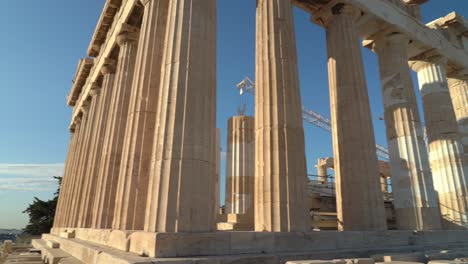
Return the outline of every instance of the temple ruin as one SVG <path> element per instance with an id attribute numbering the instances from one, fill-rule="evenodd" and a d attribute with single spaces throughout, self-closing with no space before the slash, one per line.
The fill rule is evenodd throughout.
<path id="1" fill-rule="evenodd" d="M 256 0 L 256 47 L 255 116 L 251 117 L 240 114 L 226 122 L 229 138 L 222 140 L 216 127 L 216 0 L 107 0 L 88 49 L 87 57 L 80 60 L 67 102 L 73 109 L 70 127 L 71 137 L 53 230 L 32 243 L 51 264 L 67 258 L 82 263 L 283 263 L 291 260 L 368 258 L 372 255 L 383 254 L 392 262 L 391 253 L 468 247 L 468 21 L 453 12 L 424 26 L 420 17 L 420 6 L 425 0 Z M 333 157 L 321 159 L 316 165 L 317 180 L 307 179 L 307 172 L 293 11 L 294 5 L 311 15 L 311 22 L 323 27 L 326 33 L 328 60 Z M 389 157 L 387 163 L 378 160 L 361 49 L 363 45 L 378 55 Z M 220 140 L 228 141 L 226 186 L 220 186 Z M 225 214 L 220 214 L 219 188 L 226 188 Z M 417 73 L 419 93 L 413 88 L 411 70 Z M 422 97 L 424 113 L 419 113 L 416 97 Z M 422 123 L 424 117 L 428 143 L 426 148 Z M 327 169 L 334 169 L 334 180 L 330 181 Z M 390 177 L 392 198 L 386 197 Z"/>

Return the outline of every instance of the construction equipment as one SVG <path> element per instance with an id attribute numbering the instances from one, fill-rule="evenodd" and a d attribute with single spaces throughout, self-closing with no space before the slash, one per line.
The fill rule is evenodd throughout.
<path id="1" fill-rule="evenodd" d="M 318 113 L 309 109 L 302 105 L 302 110 L 303 120 L 320 128 L 328 132 L 332 133 L 331 122 L 329 119 Z M 253 80 L 246 76 L 237 86 L 242 96 L 245 93 L 255 93 L 255 85 Z M 389 154 L 388 150 L 384 147 L 380 145 L 376 144 L 376 148 L 377 156 L 381 159 L 387 161 L 389 160 Z"/>

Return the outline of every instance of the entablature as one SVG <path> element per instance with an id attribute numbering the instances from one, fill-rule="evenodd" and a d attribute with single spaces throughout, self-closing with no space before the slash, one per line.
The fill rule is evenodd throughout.
<path id="1" fill-rule="evenodd" d="M 108 33 L 111 28 L 113 23 L 114 23 L 115 17 L 119 10 L 122 4 L 122 0 L 107 0 L 104 7 L 103 11 L 99 19 L 88 50 L 88 56 L 92 57 L 96 57 L 99 55 L 102 46 L 105 42 L 107 38 Z"/>
<path id="2" fill-rule="evenodd" d="M 92 58 L 83 58 L 85 59 L 80 59 L 74 78 L 72 87 L 68 96 L 67 97 L 67 104 L 70 106 L 75 106 L 76 102 L 78 99 L 89 75 L 92 67 L 94 63 L 94 59 Z"/>

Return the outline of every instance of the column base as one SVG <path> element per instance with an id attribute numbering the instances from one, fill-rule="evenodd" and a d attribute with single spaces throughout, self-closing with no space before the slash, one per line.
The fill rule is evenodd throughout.
<path id="1" fill-rule="evenodd" d="M 225 217 L 219 217 L 221 218 L 225 218 L 224 221 L 220 222 L 217 223 L 217 230 L 222 231 L 253 231 L 254 229 L 254 219 L 252 214 L 228 214 L 226 215 L 222 215 Z"/>
<path id="2" fill-rule="evenodd" d="M 165 260 L 169 261 L 174 258 L 181 258 L 189 260 L 198 259 L 202 256 L 211 261 L 215 259 L 226 260 L 247 260 L 259 258 L 266 261 L 260 263 L 281 263 L 285 260 L 306 259 L 322 259 L 367 257 L 373 254 L 396 252 L 420 251 L 438 249 L 468 248 L 468 231 L 368 231 L 364 232 L 354 231 L 328 231 L 296 233 L 248 232 L 173 233 L 151 233 L 139 231 L 127 231 L 84 229 L 53 229 L 51 234 L 44 234 L 41 240 L 57 242 L 61 250 L 85 263 L 108 263 L 106 262 L 93 262 L 90 258 L 105 258 L 114 260 L 113 264 L 120 263 L 149 263 L 156 260 Z M 67 238 L 57 235 L 61 233 L 75 231 L 75 238 Z M 115 262 L 116 258 L 126 258 L 135 259 L 135 262 Z M 233 263 L 228 261 L 210 262 L 211 263 Z"/>
<path id="3" fill-rule="evenodd" d="M 441 221 L 440 212 L 439 208 L 429 207 L 421 207 L 419 208 L 394 208 L 395 212 L 397 225 L 397 230 L 409 230 L 417 228 L 422 230 L 438 230 L 442 229 L 441 226 Z M 418 224 L 417 221 L 418 221 L 415 217 L 415 210 L 418 210 L 422 218 L 419 223 L 420 227 L 418 228 Z"/>

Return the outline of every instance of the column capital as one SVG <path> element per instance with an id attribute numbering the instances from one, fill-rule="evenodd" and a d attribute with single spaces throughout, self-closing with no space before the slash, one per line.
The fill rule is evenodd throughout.
<path id="1" fill-rule="evenodd" d="M 77 125 L 78 124 L 74 123 L 70 125 L 69 129 L 70 133 L 73 133 L 71 134 L 75 133 Z"/>
<path id="2" fill-rule="evenodd" d="M 104 63 L 101 69 L 101 73 L 105 76 L 105 75 L 115 73 L 116 69 L 116 60 L 108 58 L 106 58 Z"/>
<path id="3" fill-rule="evenodd" d="M 393 33 L 389 33 L 381 34 L 376 37 L 372 44 L 372 50 L 374 51 L 378 51 L 380 47 L 385 47 L 385 44 L 398 45 L 407 45 L 409 42 L 409 38 L 404 34 L 397 32 L 391 32 Z"/>
<path id="4" fill-rule="evenodd" d="M 81 107 L 81 110 L 83 113 L 84 114 L 88 113 L 91 103 L 90 105 L 90 100 L 85 100 L 87 101 L 84 101 Z"/>
<path id="5" fill-rule="evenodd" d="M 447 79 L 448 81 L 449 87 L 453 87 L 464 84 L 467 84 L 468 80 L 468 75 L 464 75 L 466 76 L 462 76 L 453 78 L 449 78 Z"/>
<path id="6" fill-rule="evenodd" d="M 139 37 L 139 32 L 135 32 L 123 31 L 117 37 L 116 41 L 119 46 L 121 46 L 127 43 L 132 42 L 137 42 Z"/>
<path id="7" fill-rule="evenodd" d="M 77 128 L 78 128 L 81 123 L 82 120 L 81 117 L 77 116 L 74 120 L 73 124 L 76 124 Z"/>
<path id="8" fill-rule="evenodd" d="M 145 6 L 151 1 L 153 0 L 140 0 L 140 1 L 143 6 Z"/>
<path id="9" fill-rule="evenodd" d="M 447 58 L 444 57 L 440 55 L 436 54 L 437 55 L 423 55 L 418 58 L 413 59 L 410 63 L 409 62 L 411 68 L 416 72 L 418 72 L 427 67 L 434 64 L 442 66 L 445 68 L 447 64 Z"/>
<path id="10" fill-rule="evenodd" d="M 335 0 L 326 5 L 315 12 L 311 20 L 315 23 L 322 26 L 327 27 L 334 19 L 343 15 L 348 16 L 355 20 L 361 16 L 362 12 L 360 9 L 352 5 L 345 3 L 341 0 Z"/>
<path id="11" fill-rule="evenodd" d="M 90 94 L 92 96 L 99 95 L 101 91 L 101 87 L 98 84 L 94 83 L 93 83 L 91 87 Z"/>

